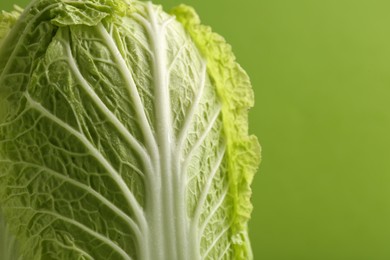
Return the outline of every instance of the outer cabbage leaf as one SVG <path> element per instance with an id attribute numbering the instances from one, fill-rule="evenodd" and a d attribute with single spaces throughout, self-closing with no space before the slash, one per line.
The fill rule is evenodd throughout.
<path id="1" fill-rule="evenodd" d="M 235 62 L 229 46 L 218 36 L 202 25 L 191 8 L 182 6 L 171 11 L 176 17 L 169 15 L 150 3 L 134 1 L 94 0 L 88 1 L 36 0 L 29 5 L 17 21 L 10 16 L 1 24 L 0 75 L 0 201 L 7 223 L 17 240 L 19 255 L 25 259 L 252 259 L 247 233 L 247 223 L 251 210 L 249 186 L 257 167 L 260 152 L 256 138 L 247 136 L 247 109 L 253 105 L 253 95 L 247 75 Z"/>

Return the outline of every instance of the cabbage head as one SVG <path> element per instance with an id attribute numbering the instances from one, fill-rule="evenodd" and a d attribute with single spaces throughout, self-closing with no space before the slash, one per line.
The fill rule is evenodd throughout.
<path id="1" fill-rule="evenodd" d="M 34 0 L 24 10 L 17 7 L 11 12 L 3 12 L 0 17 L 0 250 L 0 259 L 126 259 L 155 260 L 252 259 L 247 227 L 252 209 L 250 185 L 260 159 L 260 149 L 256 137 L 248 135 L 248 109 L 253 106 L 254 97 L 248 76 L 236 62 L 230 46 L 208 27 L 203 25 L 192 8 L 182 5 L 166 13 L 160 7 L 148 2 L 125 0 Z"/>

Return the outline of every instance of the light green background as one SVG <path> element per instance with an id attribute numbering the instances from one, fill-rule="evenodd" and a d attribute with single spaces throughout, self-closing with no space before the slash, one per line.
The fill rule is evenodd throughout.
<path id="1" fill-rule="evenodd" d="M 195 6 L 200 14 L 204 23 L 210 25 L 231 43 L 239 61 L 251 76 L 256 95 L 256 107 L 250 111 L 251 131 L 259 137 L 263 148 L 263 161 L 253 187 L 254 214 L 250 224 L 250 232 L 256 260 L 390 260 L 390 1 L 386 0 L 182 0 L 159 0 L 167 9 L 181 2 Z M 0 6 L 7 9 L 11 3 L 1 0 Z M 23 6 L 26 1 L 13 0 Z"/>

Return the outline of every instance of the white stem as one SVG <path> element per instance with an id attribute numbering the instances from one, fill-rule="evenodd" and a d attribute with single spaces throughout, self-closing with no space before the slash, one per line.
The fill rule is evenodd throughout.
<path id="1" fill-rule="evenodd" d="M 153 57 L 152 71 L 153 75 L 153 83 L 155 98 L 155 108 L 157 136 L 157 140 L 160 157 L 160 174 L 162 182 L 161 192 L 161 196 L 163 200 L 164 210 L 162 215 L 162 219 L 153 219 L 157 226 L 160 226 L 164 233 L 160 239 L 164 239 L 159 244 L 163 247 L 156 257 L 160 259 L 178 259 L 176 244 L 177 240 L 176 236 L 178 231 L 175 222 L 180 221 L 179 216 L 175 219 L 174 207 L 175 195 L 172 184 L 175 177 L 172 173 L 172 126 L 171 109 L 169 87 L 169 76 L 167 70 L 167 59 L 166 55 L 167 49 L 165 35 L 166 31 L 164 26 L 159 22 L 156 12 L 153 8 L 152 4 L 148 2 L 147 10 L 150 21 L 144 25 L 149 34 Z M 165 255 L 161 255 L 163 251 Z"/>

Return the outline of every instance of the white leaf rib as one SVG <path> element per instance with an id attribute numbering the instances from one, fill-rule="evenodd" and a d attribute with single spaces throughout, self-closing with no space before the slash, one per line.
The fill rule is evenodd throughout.
<path id="1" fill-rule="evenodd" d="M 25 93 L 25 96 L 31 107 L 58 125 L 62 128 L 70 133 L 78 139 L 88 150 L 107 171 L 123 193 L 125 197 L 128 202 L 130 207 L 133 211 L 137 220 L 143 229 L 147 226 L 145 221 L 145 217 L 142 208 L 131 191 L 126 184 L 119 174 L 100 152 L 99 152 L 87 138 L 79 132 L 74 129 L 69 125 L 47 110 L 39 103 L 32 99 L 28 93 Z"/>
<path id="2" fill-rule="evenodd" d="M 221 238 L 230 228 L 230 226 L 226 226 L 228 227 L 225 227 L 210 245 L 207 249 L 202 258 L 202 259 L 206 259 L 209 254 L 214 246 L 216 245 Z"/>
<path id="3" fill-rule="evenodd" d="M 23 165 L 29 167 L 38 169 L 45 173 L 46 173 L 59 179 L 87 192 L 100 201 L 109 208 L 115 213 L 123 219 L 135 233 L 136 237 L 141 241 L 142 237 L 142 233 L 140 232 L 139 228 L 135 222 L 126 214 L 123 211 L 110 201 L 90 187 L 69 177 L 63 175 L 56 171 L 44 166 L 33 163 L 23 161 L 1 160 L 0 159 L 0 163 L 5 163 L 17 165 Z"/>
<path id="4" fill-rule="evenodd" d="M 160 156 L 159 173 L 162 185 L 161 194 L 163 211 L 162 218 L 162 222 L 155 224 L 167 235 L 172 234 L 172 239 L 168 237 L 164 239 L 160 238 L 160 242 L 164 242 L 164 246 L 160 246 L 158 256 L 153 257 L 162 257 L 172 259 L 176 259 L 180 258 L 180 250 L 186 250 L 184 243 L 183 238 L 179 238 L 183 231 L 177 223 L 184 223 L 183 215 L 176 211 L 175 199 L 175 187 L 173 184 L 175 181 L 175 173 L 172 169 L 172 144 L 173 134 L 172 127 L 171 104 L 169 86 L 169 75 L 167 71 L 167 45 L 165 36 L 166 30 L 158 20 L 158 16 L 157 12 L 149 1 L 147 4 L 147 13 L 149 21 L 145 19 L 140 18 L 148 33 L 152 52 L 152 63 L 153 83 L 155 99 L 155 119 L 156 117 L 155 128 L 159 130 L 156 133 L 158 149 Z M 159 218 L 154 218 L 157 223 Z M 176 214 L 177 224 L 175 221 Z"/>
<path id="5" fill-rule="evenodd" d="M 170 74 L 176 62 L 179 58 L 183 51 L 187 46 L 187 42 L 185 42 L 180 48 L 175 55 L 172 60 L 169 66 L 168 67 L 168 71 Z"/>
<path id="6" fill-rule="evenodd" d="M 139 72 L 139 74 L 142 70 L 142 75 L 140 75 L 137 77 L 147 79 L 151 81 L 151 75 L 147 75 L 148 71 L 145 71 L 145 68 L 142 68 L 142 64 L 138 61 L 131 55 L 130 55 L 126 58 L 133 64 L 132 68 L 137 69 Z M 145 96 L 153 100 L 154 97 L 153 96 L 149 89 L 145 88 L 140 88 L 139 93 L 140 91 L 140 95 Z"/>
<path id="7" fill-rule="evenodd" d="M 175 21 L 176 17 L 172 16 L 166 19 L 166 20 L 162 22 L 161 27 L 164 31 L 168 26 L 170 24 L 174 21 Z"/>
<path id="8" fill-rule="evenodd" d="M 68 250 L 75 251 L 81 255 L 81 256 L 85 257 L 90 260 L 94 260 L 94 258 L 88 253 L 82 249 L 76 246 L 69 246 L 62 243 L 57 240 L 53 241 L 54 240 L 42 239 L 42 241 L 46 241 L 53 242 L 59 246 L 63 248 Z"/>
<path id="9" fill-rule="evenodd" d="M 146 30 L 149 35 L 152 35 L 153 33 L 151 25 L 151 23 L 146 19 L 138 13 L 135 13 L 132 15 L 134 19 L 138 21 Z"/>
<path id="10" fill-rule="evenodd" d="M 112 54 L 113 58 L 118 66 L 120 72 L 125 82 L 127 87 L 128 93 L 133 102 L 137 117 L 138 117 L 140 124 L 148 150 L 153 155 L 152 160 L 158 160 L 158 150 L 156 140 L 154 135 L 150 124 L 147 118 L 145 108 L 143 104 L 135 82 L 126 62 L 122 56 L 118 48 L 112 38 L 103 25 L 100 22 L 96 27 L 99 34 L 107 47 Z"/>
<path id="11" fill-rule="evenodd" d="M 205 203 L 206 199 L 209 194 L 210 188 L 215 176 L 219 169 L 224 157 L 226 149 L 226 146 L 224 145 L 218 155 L 216 163 L 212 169 L 203 188 L 201 192 L 201 195 L 198 201 L 195 211 L 194 216 L 192 220 L 193 230 L 195 230 L 199 223 L 199 220 L 201 215 L 202 209 Z"/>
<path id="12" fill-rule="evenodd" d="M 228 242 L 227 245 L 218 258 L 218 260 L 222 260 L 223 258 L 227 253 L 230 248 L 231 244 L 232 243 Z"/>
<path id="13" fill-rule="evenodd" d="M 125 35 L 141 46 L 148 54 L 152 55 L 152 53 L 151 52 L 141 40 L 135 36 L 134 32 L 130 30 L 125 26 L 123 28 L 127 34 Z M 134 15 L 137 15 L 135 12 Z M 136 18 L 135 16 L 134 18 Z"/>
<path id="14" fill-rule="evenodd" d="M 192 147 L 188 154 L 186 159 L 184 159 L 184 161 L 181 168 L 182 168 L 181 172 L 186 174 L 186 170 L 190 161 L 192 158 L 194 152 L 199 148 L 206 138 L 208 134 L 209 134 L 217 119 L 221 112 L 221 107 L 219 104 L 219 106 L 212 116 L 211 120 L 206 128 L 195 144 Z"/>
<path id="15" fill-rule="evenodd" d="M 85 78 L 81 73 L 71 51 L 69 40 L 65 45 L 66 52 L 69 59 L 69 63 L 71 70 L 76 77 L 79 81 L 81 86 L 87 94 L 93 101 L 100 111 L 105 115 L 108 120 L 134 149 L 138 154 L 142 160 L 144 166 L 147 173 L 151 175 L 153 171 L 153 168 L 151 164 L 151 159 L 146 152 L 143 147 L 139 142 L 128 130 L 108 108 L 96 93 Z"/>
<path id="16" fill-rule="evenodd" d="M 106 244 L 106 245 L 110 247 L 125 259 L 128 260 L 132 260 L 132 258 L 120 247 L 109 238 L 93 230 L 84 224 L 76 220 L 60 215 L 60 214 L 44 210 L 39 210 L 35 212 L 39 213 L 49 215 L 57 219 L 65 222 L 77 227 L 82 230 L 99 240 Z"/>
<path id="17" fill-rule="evenodd" d="M 80 153 L 82 152 L 74 152 L 66 149 L 60 146 L 56 145 L 49 141 L 43 146 L 47 146 L 52 148 L 58 151 L 65 153 L 70 156 L 85 156 L 89 154 L 86 152 Z"/>
<path id="18" fill-rule="evenodd" d="M 214 215 L 218 210 L 220 206 L 221 206 L 227 195 L 229 187 L 227 186 L 226 186 L 220 198 L 217 202 L 212 208 L 210 212 L 205 220 L 199 229 L 199 234 L 203 234 L 205 230 L 205 229 Z M 198 244 L 200 245 L 201 236 L 199 239 Z"/>
<path id="19" fill-rule="evenodd" d="M 196 112 L 199 107 L 200 101 L 204 91 L 206 79 L 206 64 L 205 61 L 202 67 L 202 78 L 200 88 L 197 94 L 196 95 L 195 99 L 191 105 L 191 106 L 187 115 L 186 116 L 182 129 L 181 129 L 177 139 L 177 149 L 181 154 L 182 152 L 185 138 L 188 134 L 189 129 L 192 121 Z"/>
<path id="20" fill-rule="evenodd" d="M 138 168 L 137 166 L 129 162 L 128 162 L 121 160 L 122 165 L 128 166 L 128 167 L 136 172 L 139 177 L 144 178 L 145 176 L 143 172 L 139 169 Z"/>

